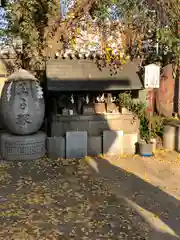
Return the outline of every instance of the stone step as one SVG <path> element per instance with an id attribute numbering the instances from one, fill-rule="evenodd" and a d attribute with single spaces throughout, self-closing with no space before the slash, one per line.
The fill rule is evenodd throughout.
<path id="1" fill-rule="evenodd" d="M 88 136 L 86 131 L 77 132 L 73 131 L 71 132 L 67 132 L 65 138 L 61 137 L 49 137 L 47 140 L 47 147 L 48 157 L 52 159 L 63 158 L 82 158 L 86 156 L 97 156 L 101 154 L 110 155 L 132 154 L 136 154 L 136 144 L 138 140 L 138 133 L 123 133 L 123 131 L 104 131 L 102 136 Z"/>
<path id="2" fill-rule="evenodd" d="M 87 156 L 87 133 L 86 131 L 76 132 L 78 131 L 74 131 L 70 132 L 66 132 L 66 158 L 82 158 L 86 156 Z"/>
<path id="3" fill-rule="evenodd" d="M 47 140 L 47 154 L 50 159 L 65 158 L 65 138 L 61 137 L 48 137 Z"/>

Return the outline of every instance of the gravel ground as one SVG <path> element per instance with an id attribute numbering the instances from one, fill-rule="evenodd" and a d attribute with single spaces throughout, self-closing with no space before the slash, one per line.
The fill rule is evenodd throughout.
<path id="1" fill-rule="evenodd" d="M 144 240 L 148 239 L 153 240 L 167 239 L 172 240 L 178 239 L 178 232 L 180 229 L 180 222 L 178 218 L 180 210 L 180 205 L 178 200 L 152 183 L 150 183 L 136 174 L 125 170 L 125 164 L 121 166 L 123 161 L 134 161 L 133 157 L 112 160 L 112 162 L 100 157 L 96 159 L 89 158 L 78 160 L 61 160 L 51 161 L 47 159 L 29 162 L 1 163 L 0 166 L 0 239 L 22 240 L 65 239 L 89 240 L 114 239 L 121 239 L 128 240 L 139 239 Z M 154 215 L 158 216 L 159 222 L 153 225 L 150 213 Z M 160 226 L 162 221 L 170 230 L 165 229 L 163 224 L 162 229 L 154 227 Z M 160 215 L 160 212 L 165 215 Z"/>

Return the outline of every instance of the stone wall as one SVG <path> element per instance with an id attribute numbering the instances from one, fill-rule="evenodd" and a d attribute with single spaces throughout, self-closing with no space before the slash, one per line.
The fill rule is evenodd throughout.
<path id="1" fill-rule="evenodd" d="M 131 113 L 127 114 L 114 114 L 96 115 L 98 114 L 87 116 L 80 115 L 74 116 L 65 116 L 57 115 L 52 117 L 51 130 L 51 135 L 47 141 L 47 147 L 48 157 L 55 159 L 56 158 L 79 158 L 87 156 L 96 156 L 100 154 L 111 155 L 131 154 L 135 154 L 136 150 L 136 144 L 138 140 L 139 132 L 139 120 L 135 118 Z"/>
<path id="2" fill-rule="evenodd" d="M 64 137 L 67 131 L 87 131 L 88 136 L 99 136 L 103 134 L 103 131 L 109 130 L 118 131 L 120 130 L 126 133 L 131 133 L 138 132 L 139 126 L 139 120 L 134 118 L 135 117 L 131 114 L 106 114 L 104 115 L 99 114 L 87 116 L 82 115 L 66 116 L 56 115 L 52 116 L 52 122 L 50 127 L 51 129 L 51 137 Z"/>

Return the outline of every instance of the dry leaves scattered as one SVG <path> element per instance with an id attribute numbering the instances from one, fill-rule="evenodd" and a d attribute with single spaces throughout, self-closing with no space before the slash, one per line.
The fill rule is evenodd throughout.
<path id="1" fill-rule="evenodd" d="M 46 158 L 33 162 L 20 162 L 9 165 L 0 165 L 0 182 L 2 187 L 0 189 L 0 239 L 8 240 L 13 239 L 17 240 L 70 239 L 94 240 L 103 239 L 131 239 L 147 239 L 149 227 L 143 220 L 128 204 L 125 200 L 116 197 L 105 183 L 105 179 L 97 174 L 93 174 L 89 167 L 84 160 L 67 160 L 59 159 L 53 162 Z"/>

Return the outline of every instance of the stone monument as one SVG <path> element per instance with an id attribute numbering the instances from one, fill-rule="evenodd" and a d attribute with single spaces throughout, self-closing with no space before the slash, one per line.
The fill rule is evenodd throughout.
<path id="1" fill-rule="evenodd" d="M 38 81 L 34 76 L 24 69 L 20 69 L 9 76 L 3 87 L 2 91 L 1 102 L 1 114 L 3 123 L 7 130 L 7 132 L 1 134 L 0 145 L 1 143 L 1 155 L 4 160 L 25 160 L 36 159 L 40 158 L 45 155 L 45 148 L 46 134 L 42 132 L 38 132 L 42 124 L 44 119 L 45 105 L 43 96 L 43 92 Z"/>

